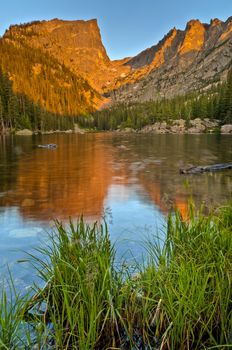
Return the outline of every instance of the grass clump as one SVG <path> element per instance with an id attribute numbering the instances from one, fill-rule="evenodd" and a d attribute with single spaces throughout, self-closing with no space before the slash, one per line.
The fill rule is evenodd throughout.
<path id="1" fill-rule="evenodd" d="M 116 267 L 114 247 L 110 243 L 107 225 L 87 225 L 82 219 L 75 225 L 71 222 L 68 230 L 58 221 L 56 231 L 51 237 L 49 247 L 39 250 L 47 259 L 31 258 L 46 287 L 36 289 L 33 297 L 23 305 L 24 320 L 34 329 L 34 337 L 28 337 L 26 350 L 35 345 L 39 349 L 78 349 L 82 350 L 127 349 L 157 349 L 162 350 L 183 349 L 225 349 L 232 346 L 232 218 L 232 204 L 206 216 L 190 208 L 188 221 L 184 221 L 178 213 L 168 219 L 166 240 L 160 245 L 155 238 L 146 243 L 147 250 L 146 263 L 137 266 L 136 275 L 123 265 Z M 2 325 L 0 322 L 0 335 Z"/>
<path id="2" fill-rule="evenodd" d="M 158 301 L 160 301 L 159 317 L 155 319 L 152 330 L 158 338 L 162 339 L 162 349 L 203 349 L 213 347 L 218 348 L 218 345 L 227 345 L 232 344 L 232 292 L 231 288 L 232 278 L 232 208 L 229 206 L 207 217 L 199 213 L 191 213 L 189 222 L 183 221 L 179 213 L 168 222 L 167 238 L 163 247 L 157 254 L 157 249 L 151 241 L 149 245 L 149 263 L 142 275 L 144 295 L 150 300 L 147 307 L 147 315 L 151 309 L 155 309 Z"/>
<path id="3" fill-rule="evenodd" d="M 50 237 L 50 246 L 39 251 L 46 257 L 48 261 L 33 259 L 38 271 L 46 286 L 43 290 L 38 290 L 30 307 L 34 304 L 38 305 L 43 302 L 45 305 L 45 310 L 43 314 L 43 322 L 47 324 L 51 323 L 51 331 L 47 338 L 50 344 L 56 343 L 56 349 L 103 349 L 102 344 L 116 343 L 118 327 L 118 313 L 116 300 L 119 301 L 118 294 L 122 282 L 120 278 L 120 274 L 117 274 L 114 268 L 114 250 L 111 246 L 106 225 L 86 225 L 82 219 L 76 226 L 71 222 L 68 230 L 65 229 L 63 225 L 57 222 L 57 231 L 54 235 Z"/>
<path id="4" fill-rule="evenodd" d="M 19 292 L 17 292 L 13 282 L 11 274 L 10 275 L 10 281 L 6 284 L 2 283 L 1 287 L 0 310 L 0 350 L 13 350 L 24 349 L 24 339 L 27 335 L 26 329 L 23 330 L 24 322 L 24 309 L 27 304 L 27 298 L 21 296 Z M 21 336 L 23 332 L 25 336 Z"/>

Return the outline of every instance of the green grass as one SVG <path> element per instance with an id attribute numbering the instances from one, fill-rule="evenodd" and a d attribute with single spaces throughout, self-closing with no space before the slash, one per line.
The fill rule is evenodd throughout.
<path id="1" fill-rule="evenodd" d="M 17 292 L 13 282 L 11 274 L 9 273 L 10 277 L 9 281 L 6 285 L 2 284 L 1 288 L 0 311 L 0 350 L 11 350 L 24 349 L 25 341 L 24 343 L 24 338 L 28 336 L 28 332 L 24 327 L 24 315 L 25 307 L 27 304 L 27 296 L 23 297 Z M 23 332 L 23 338 L 21 336 Z"/>
<path id="2" fill-rule="evenodd" d="M 42 349 L 78 349 L 82 350 L 127 349 L 191 350 L 204 349 L 226 349 L 232 347 L 232 203 L 206 216 L 190 207 L 188 221 L 184 221 L 178 213 L 168 219 L 167 236 L 164 242 L 157 241 L 155 237 L 146 243 L 147 253 L 145 262 L 137 266 L 137 274 L 132 273 L 130 267 L 122 263 L 120 267 L 115 261 L 115 250 L 110 242 L 107 225 L 87 225 L 82 219 L 75 225 L 71 222 L 68 229 L 57 221 L 56 230 L 50 237 L 49 245 L 38 252 L 47 258 L 45 260 L 31 255 L 31 261 L 44 284 L 44 288 L 35 287 L 33 298 L 25 301 L 19 297 L 7 307 L 7 296 L 3 292 L 0 307 L 0 349 Z"/>

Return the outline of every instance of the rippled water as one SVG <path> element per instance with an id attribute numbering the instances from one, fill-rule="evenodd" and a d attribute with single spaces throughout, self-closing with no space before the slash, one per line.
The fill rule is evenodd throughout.
<path id="1" fill-rule="evenodd" d="M 232 135 L 155 135 L 102 133 L 81 135 L 67 134 L 36 136 L 0 137 L 0 275 L 4 274 L 7 263 L 13 271 L 14 277 L 22 287 L 31 283 L 33 277 L 27 264 L 17 264 L 16 261 L 24 256 L 21 250 L 30 251 L 35 246 L 47 240 L 45 231 L 52 227 L 54 218 L 66 221 L 70 217 L 76 219 L 82 214 L 89 220 L 100 220 L 105 215 L 109 223 L 112 240 L 119 242 L 119 254 L 125 254 L 129 248 L 136 256 L 142 252 L 138 241 L 159 229 L 164 230 L 165 217 L 172 206 L 178 207 L 184 217 L 186 213 L 188 196 L 192 195 L 198 206 L 203 202 L 209 205 L 221 203 L 232 197 L 232 171 L 186 176 L 179 174 L 179 168 L 188 164 L 205 165 L 232 161 Z M 42 143 L 57 143 L 58 149 L 42 149 L 35 147 Z"/>

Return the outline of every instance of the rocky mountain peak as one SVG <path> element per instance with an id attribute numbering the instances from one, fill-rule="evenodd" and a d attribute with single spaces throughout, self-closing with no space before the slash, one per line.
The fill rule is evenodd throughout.
<path id="1" fill-rule="evenodd" d="M 202 24 L 200 20 L 198 19 L 192 19 L 188 21 L 186 25 L 186 30 L 190 29 L 189 28 L 197 26 Z"/>
<path id="2" fill-rule="evenodd" d="M 52 49 L 51 51 L 60 46 L 61 51 L 68 48 L 77 49 L 83 48 L 90 49 L 96 49 L 102 52 L 104 59 L 109 60 L 104 47 L 102 43 L 100 31 L 96 19 L 84 21 L 85 20 L 77 20 L 69 21 L 56 18 L 48 21 L 37 21 L 21 25 L 15 25 L 10 27 L 4 34 L 4 38 L 10 38 L 12 39 L 21 37 L 23 40 L 27 40 L 28 44 L 35 46 L 36 44 L 44 49 Z"/>
<path id="3" fill-rule="evenodd" d="M 222 23 L 222 21 L 220 19 L 216 18 L 214 20 L 213 18 L 210 22 L 210 25 L 214 27 L 215 26 L 221 25 Z"/>
<path id="4" fill-rule="evenodd" d="M 180 55 L 186 54 L 187 53 L 191 51 L 200 51 L 202 48 L 204 44 L 205 38 L 205 32 L 206 30 L 204 24 L 203 24 L 198 20 L 192 20 L 187 23 L 187 25 L 185 31 L 185 36 L 183 42 L 178 51 Z"/>

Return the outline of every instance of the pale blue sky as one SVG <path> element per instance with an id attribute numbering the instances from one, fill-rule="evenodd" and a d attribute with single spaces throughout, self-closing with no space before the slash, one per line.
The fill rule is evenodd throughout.
<path id="1" fill-rule="evenodd" d="M 134 55 L 146 48 L 151 46 L 158 42 L 171 28 L 175 26 L 180 29 L 184 29 L 185 25 L 188 20 L 197 18 L 204 22 L 209 22 L 211 18 L 219 18 L 224 20 L 232 15 L 232 0 L 197 0 L 193 1 L 183 0 L 110 0 L 41 0 L 37 1 L 31 0 L 0 0 L 0 35 L 2 35 L 7 27 L 11 24 L 22 23 L 35 20 L 58 18 L 71 20 L 72 19 L 84 19 L 97 18 L 100 28 L 104 44 L 111 59 L 115 59 Z"/>

